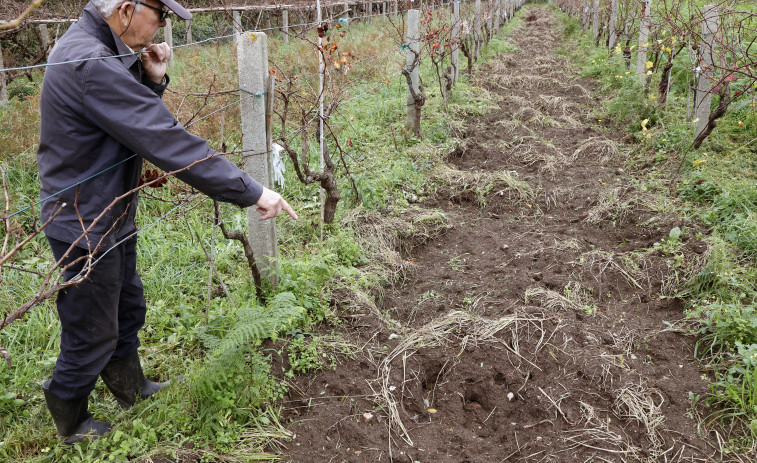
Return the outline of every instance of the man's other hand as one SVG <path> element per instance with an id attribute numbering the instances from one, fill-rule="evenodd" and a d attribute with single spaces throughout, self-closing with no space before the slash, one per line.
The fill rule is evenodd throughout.
<path id="1" fill-rule="evenodd" d="M 148 78 L 149 78 L 156 83 L 161 84 L 166 73 L 167 63 L 171 56 L 172 50 L 165 42 L 158 44 L 152 44 L 148 47 L 142 50 L 143 52 L 147 51 L 150 53 L 142 53 L 141 58 L 144 71 Z"/>
<path id="2" fill-rule="evenodd" d="M 261 214 L 260 219 L 265 220 L 271 218 L 277 217 L 281 215 L 282 209 L 288 213 L 294 220 L 299 219 L 297 215 L 288 203 L 277 193 L 266 188 L 264 188 L 261 196 L 256 204 L 258 212 Z"/>

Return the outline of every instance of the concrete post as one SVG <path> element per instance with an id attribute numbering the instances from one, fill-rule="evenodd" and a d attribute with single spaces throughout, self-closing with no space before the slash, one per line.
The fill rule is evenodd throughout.
<path id="1" fill-rule="evenodd" d="M 233 45 L 238 45 L 241 32 L 242 34 L 241 15 L 239 10 L 232 10 L 232 23 L 234 35 L 233 40 Z"/>
<path id="2" fill-rule="evenodd" d="M 479 52 L 481 39 L 481 0 L 475 0 L 474 19 L 474 59 L 478 60 L 479 56 Z"/>
<path id="3" fill-rule="evenodd" d="M 582 0 L 581 26 L 583 30 L 586 26 L 587 24 L 588 6 L 588 0 Z"/>
<path id="4" fill-rule="evenodd" d="M 289 43 L 289 10 L 287 9 L 283 9 L 282 12 L 282 25 L 283 39 L 284 43 Z"/>
<path id="5" fill-rule="evenodd" d="M 460 0 L 454 0 L 453 3 L 452 28 L 451 34 L 452 44 L 451 58 L 452 76 L 453 83 L 459 79 L 459 63 L 460 45 L 459 47 L 460 39 Z"/>
<path id="6" fill-rule="evenodd" d="M 493 0 L 488 0 L 486 17 L 487 33 L 487 44 L 492 37 L 494 32 L 493 25 L 494 24 L 493 19 Z"/>
<path id="7" fill-rule="evenodd" d="M 268 51 L 266 34 L 249 32 L 240 36 L 238 51 L 239 87 L 256 95 L 241 102 L 241 117 L 243 149 L 247 154 L 244 171 L 267 188 L 273 189 L 270 141 L 266 135 L 267 124 L 266 117 L 266 100 L 274 95 L 267 95 L 268 85 Z M 261 221 L 255 208 L 248 208 L 248 225 L 250 242 L 262 276 L 275 284 L 275 276 L 271 271 L 271 267 L 276 267 L 278 255 L 276 227 L 276 220 Z"/>
<path id="8" fill-rule="evenodd" d="M 173 46 L 173 35 L 172 20 L 170 16 L 166 18 L 166 24 L 164 27 L 164 40 L 171 49 Z M 173 50 L 171 50 L 171 54 L 168 61 L 168 67 L 173 63 L 174 55 Z"/>
<path id="9" fill-rule="evenodd" d="M 386 16 L 387 12 L 387 3 L 388 2 L 384 1 L 382 3 L 382 15 L 385 16 Z"/>
<path id="10" fill-rule="evenodd" d="M 41 44 L 42 49 L 46 50 L 46 55 L 49 54 L 50 38 L 48 29 L 47 24 L 41 23 L 38 27 L 40 35 L 41 40 Z"/>
<path id="11" fill-rule="evenodd" d="M 410 85 L 407 90 L 407 128 L 415 134 L 420 134 L 419 119 L 417 116 L 417 110 L 413 94 L 420 94 L 420 33 L 420 10 L 414 9 L 409 9 L 407 15 L 407 36 L 408 50 L 406 56 L 406 67 L 410 72 Z"/>
<path id="12" fill-rule="evenodd" d="M 492 14 L 493 14 L 493 19 L 494 23 L 493 27 L 495 33 L 499 31 L 500 27 L 500 8 L 501 0 L 495 0 L 494 10 Z"/>
<path id="13" fill-rule="evenodd" d="M 593 0 L 592 17 L 592 27 L 593 37 L 596 42 L 599 35 L 599 20 L 600 0 Z"/>
<path id="14" fill-rule="evenodd" d="M 649 29 L 651 22 L 651 0 L 645 0 L 642 4 L 642 10 L 640 26 L 639 42 L 636 73 L 639 77 L 641 83 L 644 84 L 646 80 L 646 75 L 647 49 L 648 45 Z"/>
<path id="15" fill-rule="evenodd" d="M 393 3 L 393 15 L 396 17 L 398 14 L 398 10 L 399 0 L 394 0 Z"/>
<path id="16" fill-rule="evenodd" d="M 611 12 L 609 28 L 609 49 L 614 49 L 616 45 L 618 40 L 617 33 L 618 7 L 618 0 L 612 0 L 611 5 Z"/>
<path id="17" fill-rule="evenodd" d="M 709 122 L 712 92 L 714 61 L 713 52 L 716 44 L 715 39 L 719 26 L 719 21 L 718 8 L 716 4 L 710 4 L 703 7 L 704 21 L 702 27 L 702 41 L 699 46 L 700 54 L 697 89 L 694 110 L 695 121 L 697 119 L 696 137 L 705 129 Z"/>
<path id="18" fill-rule="evenodd" d="M 0 72 L 0 106 L 8 104 L 8 97 L 6 83 L 6 75 L 4 72 Z M 5 68 L 2 48 L 0 44 L 0 69 Z"/>
<path id="19" fill-rule="evenodd" d="M 324 107 L 326 69 L 326 65 L 323 53 L 318 53 L 319 65 L 319 131 L 319 166 L 322 173 L 325 169 L 325 143 L 324 120 L 325 120 Z M 321 239 L 323 239 L 323 228 L 325 213 L 325 191 L 320 188 L 320 195 L 321 211 L 320 215 L 321 221 L 321 226 L 320 231 Z M 317 14 L 317 24 L 323 24 L 323 18 L 320 0 L 316 2 Z M 322 49 L 323 39 L 319 36 L 317 39 L 318 50 Z"/>
<path id="20" fill-rule="evenodd" d="M 191 26 L 191 20 L 186 20 L 186 28 L 185 39 L 185 43 L 190 44 L 188 43 L 193 43 L 192 33 Z"/>
<path id="21" fill-rule="evenodd" d="M 374 3 L 373 1 L 369 1 L 367 5 L 368 5 L 368 8 L 366 16 L 366 20 L 370 22 L 372 20 L 371 16 L 373 15 L 373 11 Z"/>

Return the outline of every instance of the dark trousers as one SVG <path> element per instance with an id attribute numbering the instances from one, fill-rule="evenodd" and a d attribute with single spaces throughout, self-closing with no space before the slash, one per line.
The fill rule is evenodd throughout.
<path id="1" fill-rule="evenodd" d="M 84 281 L 59 292 L 57 296 L 57 307 L 62 329 L 60 352 L 50 385 L 50 391 L 62 399 L 68 400 L 87 396 L 93 389 L 100 373 L 108 363 L 132 354 L 139 346 L 138 332 L 144 325 L 146 310 L 142 283 L 136 271 L 136 238 L 132 238 L 111 250 L 93 267 Z M 47 237 L 56 260 L 61 258 L 69 248 L 70 244 Z M 65 281 L 76 276 L 86 263 L 86 257 L 65 271 Z M 75 248 L 64 260 L 70 262 L 87 255 L 88 250 Z M 103 254 L 95 254 L 95 260 Z"/>

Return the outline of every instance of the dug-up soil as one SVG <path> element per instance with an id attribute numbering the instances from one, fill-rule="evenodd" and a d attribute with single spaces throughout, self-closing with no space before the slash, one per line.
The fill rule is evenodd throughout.
<path id="1" fill-rule="evenodd" d="M 672 203 L 661 203 L 637 187 L 623 166 L 630 150 L 613 124 L 589 117 L 597 103 L 595 82 L 582 78 L 556 50 L 561 46 L 562 28 L 549 9 L 532 8 L 512 39 L 517 48 L 478 70 L 474 78 L 482 88 L 497 95 L 498 107 L 485 116 L 467 120 L 460 147 L 448 156 L 437 196 L 421 206 L 441 210 L 446 221 L 440 233 L 403 255 L 409 269 L 402 281 L 380 292 L 380 306 L 337 304 L 335 310 L 342 323 L 338 328 L 343 344 L 353 346 L 352 356 L 339 358 L 337 367 L 295 379 L 282 410 L 295 439 L 280 448 L 288 462 L 308 462 L 648 462 L 721 461 L 715 435 L 698 429 L 702 417 L 690 397 L 706 394 L 708 381 L 692 356 L 694 340 L 675 328 L 683 316 L 683 302 L 673 297 L 674 289 L 701 266 L 709 250 L 706 244 L 685 232 L 674 252 L 665 244 L 671 229 L 681 225 Z M 494 188 L 475 191 L 460 185 L 473 184 L 479 179 L 496 179 Z"/>

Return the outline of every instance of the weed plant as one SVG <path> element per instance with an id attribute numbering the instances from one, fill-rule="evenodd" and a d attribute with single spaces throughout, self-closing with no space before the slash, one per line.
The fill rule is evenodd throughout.
<path id="1" fill-rule="evenodd" d="M 671 190 L 680 199 L 683 213 L 699 222 L 707 232 L 701 237 L 709 243 L 710 250 L 706 264 L 677 294 L 687 300 L 688 315 L 695 322 L 697 339 L 696 353 L 704 362 L 711 364 L 715 372 L 710 401 L 719 403 L 728 410 L 710 418 L 735 424 L 745 431 L 732 445 L 750 447 L 757 434 L 757 387 L 754 364 L 757 341 L 757 192 L 754 187 L 757 176 L 757 161 L 754 155 L 754 142 L 757 131 L 754 98 L 740 100 L 720 122 L 707 141 L 697 150 L 690 149 L 694 136 L 694 122 L 687 120 L 687 90 L 691 76 L 684 61 L 674 62 L 670 93 L 667 101 L 660 106 L 656 94 L 660 76 L 652 74 L 646 90 L 635 74 L 635 53 L 629 66 L 621 54 L 595 46 L 589 32 L 582 31 L 577 20 L 559 13 L 562 17 L 567 44 L 563 52 L 580 66 L 583 74 L 597 79 L 602 84 L 597 96 L 604 101 L 595 111 L 596 119 L 610 119 L 623 126 L 631 135 L 630 142 L 637 144 L 634 154 L 626 163 L 643 174 L 638 186 L 667 196 Z"/>

